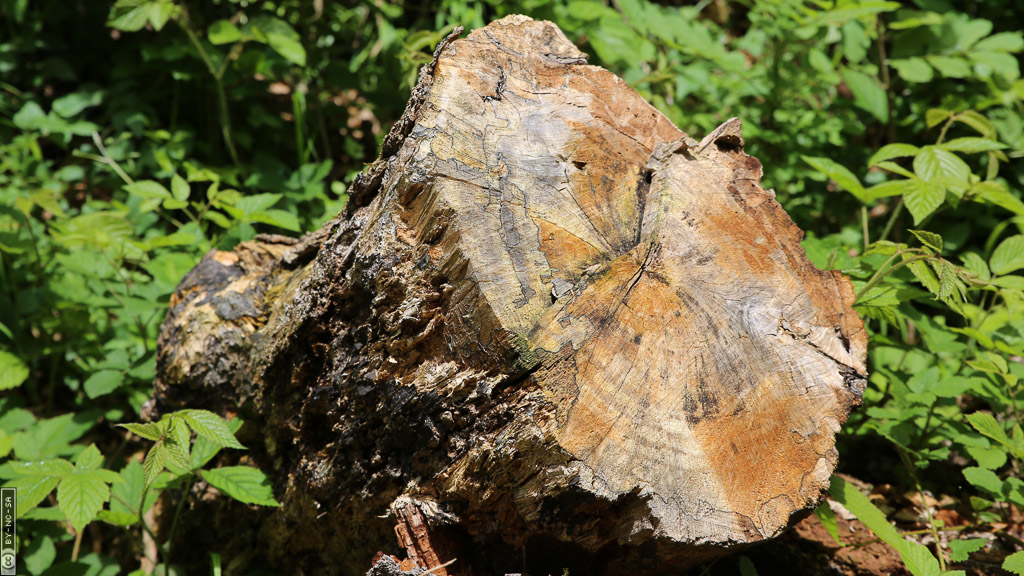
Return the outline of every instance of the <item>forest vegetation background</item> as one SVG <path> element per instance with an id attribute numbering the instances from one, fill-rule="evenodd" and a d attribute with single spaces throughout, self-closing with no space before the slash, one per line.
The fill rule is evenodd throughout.
<path id="1" fill-rule="evenodd" d="M 28 574 L 166 573 L 173 562 L 174 529 L 201 481 L 247 505 L 275 506 L 273 485 L 246 459 L 234 434 L 243 423 L 200 410 L 177 412 L 156 423 L 137 424 L 151 389 L 157 333 L 175 286 L 203 254 L 267 233 L 299 235 L 317 228 L 344 207 L 348 183 L 378 152 L 380 140 L 402 111 L 418 70 L 438 42 L 458 24 L 472 29 L 511 12 L 553 21 L 598 64 L 616 72 L 685 131 L 699 138 L 731 116 L 742 118 L 748 151 L 764 163 L 764 182 L 806 234 L 803 247 L 815 265 L 850 275 L 870 334 L 869 389 L 840 435 L 840 472 L 905 496 L 900 516 L 840 478 L 831 494 L 895 549 L 915 576 L 1003 570 L 1024 575 L 1021 380 L 1024 376 L 1024 82 L 1020 74 L 1024 4 L 1017 0 L 712 0 L 652 3 L 641 0 L 435 0 L 431 1 L 181 0 L 54 1 L 0 0 L 0 483 L 19 487 L 19 569 Z M 158 535 L 150 509 L 162 494 L 174 521 Z M 211 574 L 231 564 L 211 542 Z M 824 505 L 817 514 L 834 531 L 833 511 Z"/>

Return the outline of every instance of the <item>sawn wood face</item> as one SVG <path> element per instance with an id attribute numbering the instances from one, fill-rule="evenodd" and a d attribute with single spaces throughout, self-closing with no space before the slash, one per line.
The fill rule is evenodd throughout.
<path id="1" fill-rule="evenodd" d="M 506 359 L 510 371 L 529 371 L 557 412 L 551 430 L 560 446 L 594 472 L 594 491 L 612 496 L 635 492 L 649 497 L 660 535 L 701 542 L 752 541 L 777 535 L 793 514 L 817 502 L 835 465 L 834 435 L 859 397 L 866 340 L 846 278 L 814 269 L 798 242 L 802 236 L 769 192 L 760 187 L 761 164 L 742 152 L 738 121 L 732 120 L 704 144 L 685 136 L 617 78 L 596 67 L 562 62 L 583 57 L 549 25 L 510 17 L 457 43 L 439 59 L 433 91 L 406 145 L 411 151 L 402 170 L 429 175 L 415 197 L 403 197 L 407 219 L 456 287 L 447 327 L 452 354 Z M 431 222 L 449 222 L 441 236 L 427 238 Z"/>

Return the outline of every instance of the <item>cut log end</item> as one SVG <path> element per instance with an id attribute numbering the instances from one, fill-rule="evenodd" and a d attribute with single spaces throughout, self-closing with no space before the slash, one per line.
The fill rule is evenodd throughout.
<path id="1" fill-rule="evenodd" d="M 739 119 L 730 119 L 699 142 L 681 132 L 617 77 L 593 65 L 551 24 L 512 15 L 439 48 L 405 127 L 364 179 L 366 205 L 299 247 L 267 243 L 259 257 L 227 262 L 213 254 L 185 281 L 163 331 L 157 392 L 168 406 L 176 388 L 215 390 L 267 423 L 273 463 L 287 487 L 282 515 L 298 519 L 309 509 L 290 500 L 353 513 L 356 507 L 332 500 L 355 488 L 372 509 L 321 537 L 348 542 L 387 505 L 402 519 L 399 540 L 429 568 L 445 561 L 429 546 L 413 502 L 432 501 L 438 522 L 477 544 L 464 566 L 500 565 L 505 550 L 571 550 L 590 559 L 589 571 L 654 573 L 683 567 L 777 535 L 820 500 L 836 463 L 835 435 L 860 396 L 865 380 L 866 336 L 846 277 L 814 268 L 800 245 L 801 233 L 761 183 L 761 163 L 744 153 Z M 195 350 L 230 337 L 215 359 L 200 357 Z M 222 314 L 220 302 L 235 302 L 236 315 Z M 216 261 L 233 273 L 209 274 Z M 257 254 L 257 248 L 242 246 L 236 254 Z"/>

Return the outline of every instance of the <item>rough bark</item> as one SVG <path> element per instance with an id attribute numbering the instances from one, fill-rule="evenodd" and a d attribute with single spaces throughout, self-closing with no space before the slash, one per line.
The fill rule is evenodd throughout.
<path id="1" fill-rule="evenodd" d="M 799 244 L 801 233 L 760 181 L 761 164 L 744 153 L 739 120 L 731 119 L 699 142 L 683 133 L 613 74 L 591 65 L 554 25 L 512 15 L 458 40 L 447 38 L 424 71 L 406 113 L 385 141 L 381 157 L 356 180 L 346 213 L 300 241 L 268 236 L 205 257 L 180 285 L 161 335 L 154 413 L 189 405 L 242 413 L 253 424 L 257 460 L 270 472 L 284 507 L 263 517 L 260 547 L 273 566 L 290 572 L 364 574 L 378 550 L 395 550 L 393 525 L 406 526 L 401 541 L 428 568 L 458 558 L 436 574 L 547 573 L 670 573 L 775 536 L 819 502 L 837 460 L 833 439 L 864 388 L 866 336 L 845 277 L 815 269 Z M 419 544 L 415 526 L 426 526 L 430 555 Z"/>

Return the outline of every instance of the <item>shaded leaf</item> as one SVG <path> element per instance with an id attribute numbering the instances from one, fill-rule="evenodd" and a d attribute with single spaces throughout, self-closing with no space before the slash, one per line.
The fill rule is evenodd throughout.
<path id="1" fill-rule="evenodd" d="M 246 466 L 234 466 L 200 471 L 201 475 L 208 483 L 229 496 L 244 503 L 266 506 L 279 506 L 278 502 L 274 499 L 272 487 L 264 473 L 258 469 Z"/>

